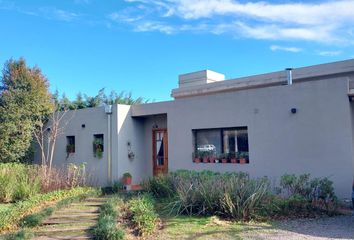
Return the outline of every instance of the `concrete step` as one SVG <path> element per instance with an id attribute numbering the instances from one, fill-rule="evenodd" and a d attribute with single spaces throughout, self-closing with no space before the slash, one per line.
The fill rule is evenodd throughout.
<path id="1" fill-rule="evenodd" d="M 92 226 L 82 226 L 68 227 L 54 228 L 56 227 L 48 228 L 41 228 L 36 231 L 36 235 L 46 235 L 46 233 L 52 233 L 59 232 L 63 233 L 81 231 L 90 231 L 94 226 L 94 225 Z"/>
<path id="2" fill-rule="evenodd" d="M 67 218 L 65 217 L 69 218 L 73 218 L 90 217 L 98 217 L 99 214 L 97 213 L 74 213 L 56 214 L 56 213 L 49 218 Z"/>
<path id="3" fill-rule="evenodd" d="M 64 224 L 68 224 L 73 223 L 71 224 L 84 223 L 90 223 L 95 224 L 97 221 L 97 219 L 81 219 L 83 218 L 78 219 L 72 218 L 74 219 L 50 219 L 46 220 L 41 224 L 43 225 L 47 225 Z"/>

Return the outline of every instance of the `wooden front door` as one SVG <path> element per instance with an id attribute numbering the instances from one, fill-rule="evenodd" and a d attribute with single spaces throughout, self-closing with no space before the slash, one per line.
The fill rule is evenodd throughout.
<path id="1" fill-rule="evenodd" d="M 167 129 L 155 129 L 152 131 L 153 151 L 153 175 L 155 176 L 161 174 L 166 174 L 168 171 L 168 144 Z"/>

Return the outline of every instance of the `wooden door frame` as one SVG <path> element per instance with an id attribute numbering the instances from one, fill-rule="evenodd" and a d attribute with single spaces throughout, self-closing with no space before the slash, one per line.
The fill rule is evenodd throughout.
<path id="1" fill-rule="evenodd" d="M 163 145 L 164 149 L 164 164 L 166 169 L 164 173 L 167 173 L 168 171 L 168 133 L 167 128 L 155 128 L 153 129 L 152 130 L 152 160 L 153 166 L 152 164 L 153 170 L 153 176 L 155 176 L 156 156 L 157 155 L 156 150 L 156 144 L 155 133 L 158 132 L 164 132 L 164 141 Z"/>

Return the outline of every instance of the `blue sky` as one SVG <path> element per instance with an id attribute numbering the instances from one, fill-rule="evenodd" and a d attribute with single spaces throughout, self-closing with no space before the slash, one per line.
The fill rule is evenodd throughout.
<path id="1" fill-rule="evenodd" d="M 354 0 L 319 1 L 303 1 L 195 0 L 68 0 L 48 1 L 42 0 L 20 1 L 0 0 L 0 63 L 3 64 L 7 59 L 24 57 L 31 66 L 38 65 L 50 80 L 52 90 L 56 89 L 73 99 L 78 92 L 94 95 L 100 89 L 123 91 L 132 91 L 134 96 L 140 96 L 157 101 L 170 99 L 170 90 L 178 86 L 178 74 L 205 69 L 209 69 L 223 73 L 228 78 L 232 78 L 280 70 L 289 67 L 297 67 L 354 58 Z"/>

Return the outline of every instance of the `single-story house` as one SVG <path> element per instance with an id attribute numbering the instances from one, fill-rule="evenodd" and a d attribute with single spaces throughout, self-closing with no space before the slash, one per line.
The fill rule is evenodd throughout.
<path id="1" fill-rule="evenodd" d="M 314 177 L 328 177 L 333 181 L 337 195 L 341 198 L 350 198 L 354 172 L 354 129 L 353 125 L 354 117 L 354 59 L 337 62 L 293 69 L 234 79 L 226 80 L 224 75 L 210 70 L 206 70 L 180 75 L 178 88 L 171 90 L 172 101 L 159 102 L 136 105 L 117 105 L 69 111 L 64 118 L 69 119 L 62 135 L 58 137 L 53 163 L 58 166 L 70 163 L 79 164 L 86 161 L 88 168 L 97 179 L 99 185 L 107 185 L 120 179 L 125 172 L 131 173 L 135 184 L 151 176 L 181 169 L 218 171 L 222 172 L 241 171 L 249 173 L 251 177 L 259 177 L 268 176 L 275 184 L 284 173 L 309 173 Z M 205 163 L 195 157 L 204 157 Z M 222 160 L 228 154 L 228 160 Z"/>

